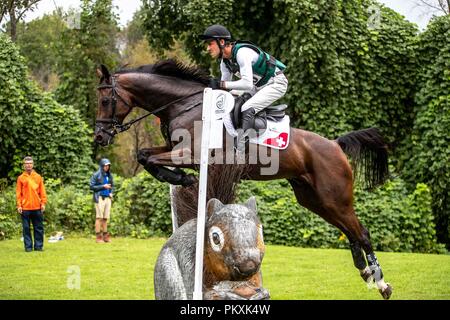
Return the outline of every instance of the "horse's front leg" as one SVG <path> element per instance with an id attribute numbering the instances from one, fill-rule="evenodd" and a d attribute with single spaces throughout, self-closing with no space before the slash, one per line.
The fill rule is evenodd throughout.
<path id="1" fill-rule="evenodd" d="M 144 168 L 158 180 L 162 182 L 167 182 L 174 185 L 188 186 L 198 181 L 193 175 L 187 175 L 184 171 L 178 168 L 194 168 L 192 161 L 189 158 L 190 150 L 180 150 L 172 151 L 167 147 L 155 147 L 153 148 L 143 149 L 138 151 L 138 162 L 144 166 Z M 175 169 L 169 169 L 163 166 L 175 167 Z"/>
<path id="2" fill-rule="evenodd" d="M 137 159 L 140 164 L 144 166 L 146 163 L 146 161 L 150 156 L 168 152 L 171 150 L 168 146 L 158 146 L 160 147 L 155 147 L 140 149 L 137 154 Z"/>

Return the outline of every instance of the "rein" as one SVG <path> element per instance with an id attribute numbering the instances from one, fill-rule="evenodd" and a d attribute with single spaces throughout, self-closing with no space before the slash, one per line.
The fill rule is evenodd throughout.
<path id="1" fill-rule="evenodd" d="M 188 95 L 175 100 L 168 103 L 142 116 L 132 120 L 124 124 L 120 124 L 116 117 L 116 113 L 117 97 L 128 107 L 131 109 L 134 108 L 122 98 L 117 91 L 115 77 L 111 77 L 111 84 L 100 85 L 96 88 L 99 90 L 107 88 L 112 89 L 111 101 L 112 111 L 112 115 L 111 119 L 100 119 L 96 120 L 95 126 L 105 133 L 112 137 L 119 133 L 127 130 L 135 123 L 149 116 L 157 113 L 164 110 L 170 106 L 176 103 L 193 96 L 203 92 L 203 90 L 194 92 Z M 97 123 L 105 123 L 112 124 L 113 130 L 109 131 L 105 129 Z M 179 113 L 181 114 L 188 111 L 193 108 L 189 108 Z"/>

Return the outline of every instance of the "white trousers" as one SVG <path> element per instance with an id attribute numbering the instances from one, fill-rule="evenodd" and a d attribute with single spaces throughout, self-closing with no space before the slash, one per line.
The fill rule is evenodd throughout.
<path id="1" fill-rule="evenodd" d="M 280 98 L 287 92 L 288 81 L 286 77 L 283 73 L 279 73 L 281 74 L 276 75 L 270 79 L 267 84 L 257 89 L 256 93 L 247 101 L 242 105 L 241 112 L 245 111 L 253 107 L 257 113 L 267 107 Z"/>

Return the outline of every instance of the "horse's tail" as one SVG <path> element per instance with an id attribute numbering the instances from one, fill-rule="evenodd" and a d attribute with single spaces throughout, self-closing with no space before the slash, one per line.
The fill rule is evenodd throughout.
<path id="1" fill-rule="evenodd" d="M 382 185 L 389 175 L 388 164 L 388 148 L 380 132 L 377 128 L 370 128 L 348 133 L 336 139 L 336 141 L 345 153 L 351 158 L 352 164 L 352 168 L 354 172 L 354 177 L 357 177 L 360 173 L 363 174 L 365 184 L 368 189 L 372 189 L 378 185 Z"/>

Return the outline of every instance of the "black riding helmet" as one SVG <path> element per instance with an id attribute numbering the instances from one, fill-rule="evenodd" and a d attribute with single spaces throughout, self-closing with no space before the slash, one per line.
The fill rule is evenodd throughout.
<path id="1" fill-rule="evenodd" d="M 232 36 L 228 29 L 225 27 L 221 25 L 215 24 L 217 25 L 212 25 L 207 28 L 204 32 L 204 33 L 198 36 L 202 40 L 208 40 L 217 39 L 215 40 L 224 39 L 230 41 L 232 40 Z"/>
<path id="2" fill-rule="evenodd" d="M 205 30 L 203 34 L 199 35 L 199 38 L 204 41 L 211 40 L 215 40 L 217 44 L 220 49 L 220 54 L 219 59 L 221 59 L 223 55 L 223 53 L 224 45 L 220 45 L 220 39 L 224 39 L 226 44 L 227 43 L 232 41 L 232 36 L 229 30 L 225 27 L 221 25 L 215 24 L 217 25 L 212 25 L 210 26 Z"/>

